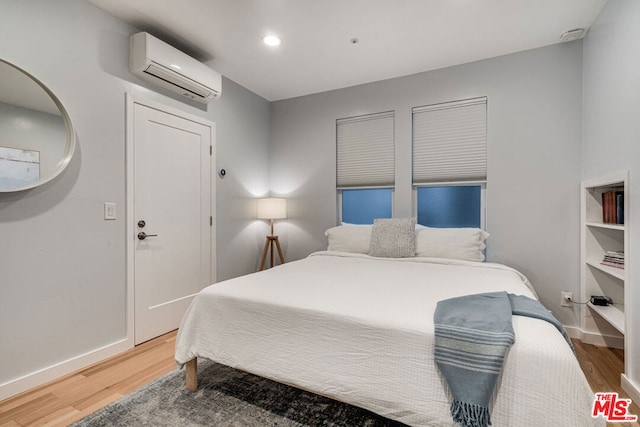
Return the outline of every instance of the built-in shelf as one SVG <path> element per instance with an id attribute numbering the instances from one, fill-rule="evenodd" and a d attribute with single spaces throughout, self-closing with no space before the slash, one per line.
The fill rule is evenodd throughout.
<path id="1" fill-rule="evenodd" d="M 605 265 L 601 264 L 599 260 L 587 260 L 586 263 L 592 267 L 597 269 L 611 276 L 623 281 L 625 280 L 625 270 L 618 268 Z"/>
<path id="2" fill-rule="evenodd" d="M 590 301 L 591 296 L 606 296 L 612 299 L 615 304 L 606 306 L 597 306 L 590 303 L 581 306 L 581 324 L 583 336 L 594 343 L 598 342 L 610 345 L 625 346 L 625 360 L 633 359 L 633 354 L 627 354 L 629 349 L 625 337 L 633 333 L 633 325 L 628 323 L 628 313 L 625 313 L 625 301 L 629 299 L 630 282 L 628 264 L 630 258 L 628 237 L 630 212 L 628 200 L 629 192 L 629 174 L 627 170 L 609 175 L 588 179 L 582 181 L 581 208 L 581 301 Z M 604 257 L 611 252 L 623 254 L 622 264 L 626 269 L 603 264 Z M 609 220 L 626 220 L 627 224 L 610 223 Z M 609 196 L 614 192 L 614 197 Z"/>
<path id="3" fill-rule="evenodd" d="M 625 334 L 625 321 L 624 308 L 614 305 L 602 306 L 594 305 L 589 302 L 588 305 L 590 308 L 616 328 L 620 333 Z"/>
<path id="4" fill-rule="evenodd" d="M 617 230 L 624 231 L 624 225 L 622 224 L 614 224 L 595 222 L 589 222 L 585 224 L 589 227 L 594 227 L 606 229 Z"/>

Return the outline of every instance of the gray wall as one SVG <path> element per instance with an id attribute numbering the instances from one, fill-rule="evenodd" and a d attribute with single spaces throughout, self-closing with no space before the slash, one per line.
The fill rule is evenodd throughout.
<path id="1" fill-rule="evenodd" d="M 626 335 L 626 345 L 632 345 L 631 354 L 637 357 L 629 359 L 631 369 L 628 373 L 639 388 L 640 380 L 640 325 L 640 292 L 635 285 L 640 271 L 640 258 L 637 253 L 640 247 L 640 211 L 636 202 L 640 196 L 640 186 L 637 181 L 640 173 L 640 4 L 637 0 L 617 0 L 608 2 L 584 41 L 584 88 L 582 174 L 585 179 L 628 169 L 630 174 L 630 200 L 625 201 L 631 208 L 629 248 L 632 252 L 629 267 L 631 282 L 624 285 L 630 287 L 630 300 L 625 301 L 626 310 L 630 313 L 629 319 L 634 331 L 633 336 Z"/>
<path id="2" fill-rule="evenodd" d="M 396 125 L 396 186 L 394 204 L 394 217 L 413 216 L 411 178 L 411 107 L 488 95 L 488 171 L 487 200 L 488 260 L 513 266 L 523 272 L 535 286 L 543 302 L 565 325 L 578 326 L 577 311 L 559 308 L 560 290 L 567 290 L 579 294 L 579 200 L 582 87 L 582 43 L 578 41 L 439 70 L 303 97 L 275 102 L 272 107 L 272 141 L 270 179 L 272 190 L 290 198 L 289 219 L 283 231 L 288 259 L 296 259 L 326 248 L 325 229 L 336 224 L 335 156 L 335 119 L 395 109 Z"/>
<path id="3" fill-rule="evenodd" d="M 32 73 L 56 94 L 68 111 L 76 131 L 78 147 L 68 169 L 55 180 L 34 190 L 0 195 L 0 384 L 81 355 L 124 338 L 126 334 L 125 229 L 125 92 L 154 100 L 213 121 L 217 126 L 217 166 L 226 168 L 229 173 L 224 180 L 215 175 L 217 192 L 216 226 L 217 230 L 218 278 L 222 279 L 255 271 L 266 226 L 253 220 L 255 213 L 253 197 L 267 193 L 270 103 L 225 78 L 222 97 L 206 108 L 186 102 L 131 75 L 128 70 L 128 36 L 137 30 L 108 15 L 84 0 L 8 0 L 3 2 L 0 17 L 0 57 Z M 118 220 L 103 221 L 103 202 L 117 202 Z"/>

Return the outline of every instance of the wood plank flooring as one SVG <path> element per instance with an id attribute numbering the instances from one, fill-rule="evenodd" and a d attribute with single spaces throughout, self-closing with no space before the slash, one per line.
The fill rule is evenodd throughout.
<path id="1" fill-rule="evenodd" d="M 89 367 L 60 378 L 37 388 L 0 402 L 0 427 L 37 426 L 66 426 L 176 368 L 174 353 L 176 331 L 174 331 L 142 344 L 121 354 Z"/>
<path id="2" fill-rule="evenodd" d="M 620 376 L 624 369 L 624 354 L 623 350 L 585 344 L 578 340 L 573 339 L 572 341 L 582 369 L 588 381 L 590 386 L 594 392 L 617 392 L 621 398 L 630 398 L 620 385 Z M 640 423 L 636 422 L 628 422 L 626 423 L 608 423 L 607 426 L 616 426 L 623 427 L 628 426 L 639 427 Z M 640 417 L 640 409 L 637 404 L 640 402 L 634 402 L 629 409 L 629 413 Z"/>
<path id="3" fill-rule="evenodd" d="M 0 427 L 51 426 L 65 426 L 106 405 L 176 368 L 173 358 L 176 332 L 174 331 L 138 346 L 128 351 L 102 362 L 58 379 L 34 389 L 0 402 Z M 624 368 L 624 356 L 622 350 L 593 346 L 573 340 L 583 370 L 593 391 L 617 391 L 621 396 L 628 397 L 620 387 L 620 374 Z M 610 426 L 627 426 L 640 427 L 639 423 L 617 423 Z M 640 416 L 640 409 L 634 403 L 629 412 Z"/>

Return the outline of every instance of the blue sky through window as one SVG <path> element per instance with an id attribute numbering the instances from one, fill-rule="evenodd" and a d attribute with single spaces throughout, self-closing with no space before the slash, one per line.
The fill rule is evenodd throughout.
<path id="1" fill-rule="evenodd" d="M 422 187 L 418 188 L 418 215 L 417 222 L 425 226 L 445 228 L 448 227 L 481 227 L 481 185 L 475 186 L 452 186 Z"/>
<path id="2" fill-rule="evenodd" d="M 342 190 L 342 222 L 357 224 L 373 224 L 373 220 L 377 218 L 391 218 L 392 214 L 392 188 L 385 188 L 383 189 L 364 189 Z"/>

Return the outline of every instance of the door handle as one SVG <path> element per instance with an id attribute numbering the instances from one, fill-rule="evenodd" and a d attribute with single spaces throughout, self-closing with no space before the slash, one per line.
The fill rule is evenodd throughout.
<path id="1" fill-rule="evenodd" d="M 142 231 L 137 234 L 137 238 L 140 240 L 144 240 L 148 237 L 155 237 L 159 235 L 155 234 L 148 234 Z"/>

